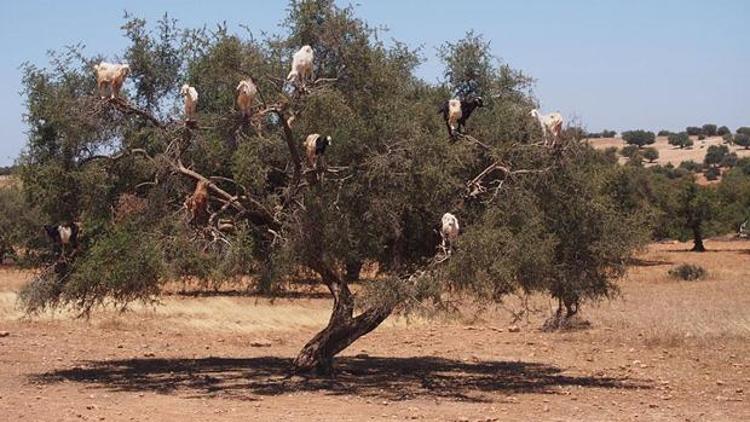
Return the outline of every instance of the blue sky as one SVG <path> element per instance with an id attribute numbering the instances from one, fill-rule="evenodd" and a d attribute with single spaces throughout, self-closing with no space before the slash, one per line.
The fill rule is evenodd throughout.
<path id="1" fill-rule="evenodd" d="M 568 118 L 576 118 L 590 130 L 613 129 L 678 129 L 710 122 L 735 128 L 741 125 L 750 126 L 750 0 L 681 1 L 677 0 L 568 0 L 501 1 L 477 0 L 460 2 L 437 0 L 362 0 L 356 4 L 357 13 L 373 25 L 386 25 L 389 29 L 386 39 L 395 38 L 414 46 L 423 45 L 427 61 L 419 70 L 419 75 L 429 81 L 437 81 L 441 71 L 434 49 L 444 41 L 459 39 L 469 28 L 483 34 L 490 42 L 495 56 L 537 78 L 535 92 L 545 110 L 559 110 Z M 221 0 L 203 1 L 154 0 L 108 1 L 25 0 L 3 2 L 0 9 L 0 165 L 11 164 L 25 143 L 19 65 L 26 60 L 44 66 L 47 50 L 61 49 L 64 45 L 85 42 L 89 54 L 101 53 L 110 58 L 121 51 L 125 43 L 120 30 L 124 9 L 153 21 L 167 11 L 185 26 L 198 26 L 225 21 L 236 31 L 242 23 L 255 31 L 284 32 L 279 25 L 285 13 L 286 1 Z"/>

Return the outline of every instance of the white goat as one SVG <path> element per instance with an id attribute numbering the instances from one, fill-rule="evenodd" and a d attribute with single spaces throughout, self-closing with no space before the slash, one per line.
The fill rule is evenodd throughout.
<path id="1" fill-rule="evenodd" d="M 197 111 L 198 93 L 196 89 L 188 84 L 184 84 L 181 89 L 181 94 L 184 98 L 184 107 L 185 119 L 189 121 L 193 119 Z"/>
<path id="2" fill-rule="evenodd" d="M 294 53 L 291 68 L 287 78 L 288 81 L 293 81 L 299 83 L 304 83 L 304 81 L 312 76 L 314 56 L 314 52 L 311 46 L 305 44 L 301 49 Z"/>
<path id="3" fill-rule="evenodd" d="M 99 95 L 105 99 L 104 90 L 107 85 L 110 87 L 110 94 L 111 98 L 119 97 L 120 91 L 125 79 L 131 70 L 129 64 L 115 64 L 104 62 L 93 66 L 96 73 Z"/>
<path id="4" fill-rule="evenodd" d="M 450 130 L 450 135 L 453 136 L 458 128 L 458 122 L 462 118 L 462 114 L 461 100 L 455 98 L 448 101 L 448 123 Z"/>
<path id="5" fill-rule="evenodd" d="M 317 162 L 318 156 L 322 156 L 324 154 L 327 147 L 332 144 L 332 136 L 323 136 L 316 133 L 308 135 L 304 143 L 307 161 L 310 168 L 317 169 Z"/>
<path id="6" fill-rule="evenodd" d="M 441 245 L 444 251 L 449 254 L 451 253 L 452 245 L 459 235 L 460 229 L 459 222 L 455 215 L 446 212 L 442 217 L 441 222 L 442 223 L 440 232 L 442 239 L 442 243 Z"/>
<path id="7" fill-rule="evenodd" d="M 236 89 L 237 91 L 237 106 L 244 116 L 248 116 L 251 114 L 254 101 L 258 91 L 256 86 L 251 79 L 245 79 L 247 80 L 240 81 Z"/>
<path id="8" fill-rule="evenodd" d="M 562 116 L 559 112 L 555 112 L 544 115 L 539 113 L 537 109 L 532 109 L 530 115 L 536 119 L 539 123 L 543 133 L 544 141 L 544 145 L 554 145 L 560 138 L 562 128 L 564 121 Z"/>

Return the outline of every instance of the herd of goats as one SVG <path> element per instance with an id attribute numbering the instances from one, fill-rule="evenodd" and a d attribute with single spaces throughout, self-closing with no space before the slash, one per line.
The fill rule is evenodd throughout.
<path id="1" fill-rule="evenodd" d="M 444 101 L 438 110 L 446 125 L 449 137 L 454 138 L 464 131 L 466 122 L 475 109 L 483 107 L 483 99 L 474 93 L 461 98 L 454 98 Z M 103 98 L 109 97 L 113 99 L 119 98 L 121 89 L 131 70 L 129 64 L 102 62 L 94 66 L 99 94 Z M 305 45 L 294 53 L 290 71 L 286 80 L 297 86 L 303 86 L 306 81 L 311 78 L 314 64 L 314 51 L 311 46 Z M 55 226 L 45 226 L 45 231 L 58 249 L 61 257 L 66 248 L 77 249 L 80 226 L 79 222 Z M 544 144 L 552 146 L 559 140 L 564 122 L 561 113 L 540 114 L 535 108 L 529 114 L 538 122 L 543 134 Z M 332 136 L 314 133 L 307 136 L 303 145 L 306 155 L 307 166 L 317 171 L 318 160 L 332 143 Z M 239 82 L 236 88 L 236 106 L 245 119 L 251 116 L 258 90 L 251 77 Z M 456 216 L 446 212 L 441 219 L 442 250 L 449 254 L 452 248 L 452 244 L 458 237 L 460 230 L 459 222 Z M 184 99 L 184 113 L 186 122 L 194 122 L 196 117 L 199 94 L 195 87 L 185 84 L 181 88 L 180 93 Z M 206 211 L 208 204 L 208 185 L 200 180 L 193 195 L 184 204 L 194 217 L 197 212 Z"/>

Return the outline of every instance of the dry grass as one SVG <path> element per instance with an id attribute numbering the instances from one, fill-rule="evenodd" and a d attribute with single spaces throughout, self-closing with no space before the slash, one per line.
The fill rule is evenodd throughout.
<path id="1" fill-rule="evenodd" d="M 691 160 L 702 163 L 704 159 L 708 147 L 712 145 L 722 145 L 724 140 L 720 137 L 710 137 L 700 141 L 695 137 L 691 137 L 694 142 L 694 146 L 690 148 L 680 149 L 668 144 L 668 137 L 657 137 L 655 143 L 648 146 L 655 148 L 659 153 L 659 159 L 654 162 L 663 165 L 670 163 L 677 166 L 682 162 Z M 587 141 L 597 149 L 604 149 L 610 147 L 615 147 L 619 150 L 627 144 L 620 138 L 601 138 L 599 139 L 591 139 Z M 739 158 L 750 157 L 750 150 L 746 150 L 735 145 L 728 145 L 730 152 L 736 152 Z M 628 160 L 622 156 L 619 161 L 623 163 Z"/>
<path id="2" fill-rule="evenodd" d="M 750 341 L 750 241 L 707 240 L 706 245 L 710 251 L 705 253 L 688 253 L 689 243 L 653 244 L 647 248 L 622 282 L 622 294 L 619 298 L 596 305 L 589 304 L 584 307 L 582 317 L 592 322 L 595 330 L 638 339 L 648 346 L 671 347 L 692 344 L 703 346 L 718 341 Z M 317 298 L 275 299 L 241 296 L 188 297 L 174 295 L 164 297 L 160 305 L 135 304 L 125 314 L 112 310 L 96 313 L 90 322 L 104 329 L 134 331 L 144 325 L 175 332 L 188 331 L 236 334 L 259 332 L 288 332 L 316 328 L 324 325 L 329 317 L 330 300 Z M 462 318 L 441 319 L 439 323 L 466 324 L 484 324 L 503 327 L 514 322 L 512 313 L 524 308 L 519 298 L 510 298 L 496 309 L 467 310 Z M 16 307 L 15 292 L 30 273 L 4 268 L 0 270 L 0 320 L 14 320 L 24 317 Z M 521 324 L 526 323 L 529 328 L 539 328 L 555 307 L 555 302 L 537 295 L 528 301 L 528 307 L 538 312 L 522 316 Z M 689 283 L 671 278 L 668 274 L 669 269 L 682 263 L 698 264 L 707 269 L 708 275 L 705 279 Z M 72 315 L 69 311 L 43 314 L 40 320 L 70 323 Z M 384 326 L 402 326 L 408 323 L 402 318 L 391 318 Z M 408 324 L 427 324 L 425 319 L 411 319 Z"/>
<path id="3" fill-rule="evenodd" d="M 9 175 L 0 175 L 0 189 L 8 187 L 13 185 L 15 182 L 13 177 Z"/>

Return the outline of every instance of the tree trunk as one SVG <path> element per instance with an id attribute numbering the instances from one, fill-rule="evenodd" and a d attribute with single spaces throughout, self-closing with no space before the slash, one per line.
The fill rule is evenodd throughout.
<path id="1" fill-rule="evenodd" d="M 698 252 L 705 252 L 706 250 L 703 243 L 702 232 L 700 225 L 694 225 L 692 231 L 693 229 L 693 237 L 694 245 L 691 251 Z"/>
<path id="2" fill-rule="evenodd" d="M 379 306 L 371 308 L 354 318 L 354 299 L 348 286 L 339 273 L 324 264 L 319 264 L 315 269 L 322 277 L 324 282 L 328 287 L 334 299 L 332 314 L 327 326 L 305 345 L 293 362 L 293 372 L 302 373 L 314 371 L 320 375 L 327 375 L 332 373 L 334 356 L 345 349 L 360 337 L 370 332 L 382 323 L 394 311 L 392 306 Z"/>
<path id="3" fill-rule="evenodd" d="M 363 264 L 362 261 L 357 260 L 355 261 L 351 261 L 346 263 L 346 281 L 349 282 L 357 281 L 360 279 L 360 275 Z"/>

